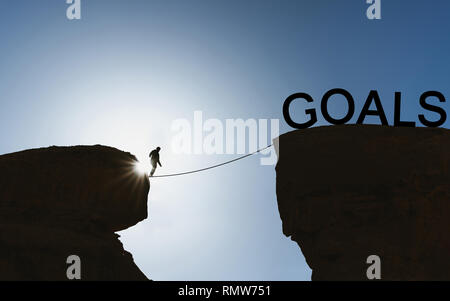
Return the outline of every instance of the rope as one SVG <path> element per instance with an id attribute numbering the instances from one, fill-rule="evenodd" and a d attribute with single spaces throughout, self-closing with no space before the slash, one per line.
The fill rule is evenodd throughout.
<path id="1" fill-rule="evenodd" d="M 159 178 L 172 177 L 185 175 L 189 174 L 196 173 L 212 169 L 229 164 L 248 157 L 261 152 L 267 149 L 273 145 L 274 144 L 272 144 L 265 147 L 254 152 L 237 158 L 232 160 L 208 167 L 196 170 L 185 172 L 170 174 L 156 176 L 152 176 L 149 178 Z"/>

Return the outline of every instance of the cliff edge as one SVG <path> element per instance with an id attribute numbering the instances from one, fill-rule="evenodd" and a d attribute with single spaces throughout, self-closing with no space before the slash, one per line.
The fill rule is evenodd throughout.
<path id="1" fill-rule="evenodd" d="M 131 254 L 124 250 L 122 244 L 114 232 L 128 228 L 147 218 L 147 198 L 149 190 L 149 182 L 147 177 L 134 172 L 134 163 L 138 160 L 132 155 L 107 146 L 91 146 L 57 147 L 30 150 L 0 156 L 0 280 L 67 280 L 68 256 L 75 255 L 81 259 L 81 280 L 146 280 L 146 277 L 135 264 Z"/>
<path id="2" fill-rule="evenodd" d="M 283 233 L 298 243 L 312 271 L 312 280 L 367 280 L 366 272 L 370 264 L 365 263 L 369 255 L 377 255 L 381 261 L 381 280 L 450 280 L 450 203 L 450 131 L 445 129 L 415 128 L 401 128 L 367 125 L 346 125 L 342 126 L 322 127 L 290 132 L 279 137 L 276 187 L 279 210 L 283 225 Z"/>

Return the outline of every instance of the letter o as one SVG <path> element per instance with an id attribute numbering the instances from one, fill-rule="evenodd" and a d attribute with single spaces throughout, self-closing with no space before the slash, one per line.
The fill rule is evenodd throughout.
<path id="1" fill-rule="evenodd" d="M 355 105 L 354 100 L 351 94 L 347 91 L 346 90 L 337 88 L 338 89 L 333 89 L 329 91 L 323 96 L 321 104 L 321 110 L 324 117 L 326 121 L 330 123 L 335 125 L 344 124 L 348 122 L 352 118 L 355 111 Z M 346 115 L 342 118 L 340 119 L 336 119 L 330 116 L 328 112 L 328 102 L 331 96 L 336 95 L 334 94 L 339 94 L 344 96 L 346 99 L 348 103 L 348 111 Z"/>

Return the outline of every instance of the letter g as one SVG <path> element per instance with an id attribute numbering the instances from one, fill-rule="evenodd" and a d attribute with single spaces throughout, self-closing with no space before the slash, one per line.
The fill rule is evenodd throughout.
<path id="1" fill-rule="evenodd" d="M 289 109 L 291 104 L 294 100 L 302 98 L 303 99 L 304 99 L 308 102 L 314 102 L 313 98 L 309 95 L 305 93 L 295 93 L 297 94 L 293 94 L 286 99 L 283 106 L 283 115 L 285 120 L 287 124 L 293 128 L 298 129 L 303 129 L 308 128 L 313 125 L 317 122 L 317 116 L 316 112 L 314 108 L 305 110 L 305 114 L 310 115 L 311 117 L 309 121 L 300 124 L 293 121 L 290 115 Z"/>

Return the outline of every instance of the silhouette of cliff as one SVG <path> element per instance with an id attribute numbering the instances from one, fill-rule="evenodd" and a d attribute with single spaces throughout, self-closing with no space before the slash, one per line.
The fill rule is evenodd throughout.
<path id="1" fill-rule="evenodd" d="M 322 127 L 290 132 L 279 137 L 278 162 L 276 167 L 278 204 L 285 235 L 298 243 L 312 271 L 312 280 L 367 280 L 366 271 L 369 266 L 366 262 L 368 255 L 378 255 L 381 260 L 381 279 L 386 280 L 450 280 L 450 176 L 450 131 L 445 129 L 415 128 L 403 128 L 348 125 L 344 126 Z"/>
<path id="2" fill-rule="evenodd" d="M 147 279 L 135 264 L 131 254 L 125 251 L 115 232 L 132 226 L 147 217 L 147 199 L 149 184 L 147 177 L 133 172 L 134 156 L 116 149 L 97 145 L 97 146 L 56 147 L 31 150 L 0 156 L 0 280 L 67 280 L 66 271 L 70 264 L 65 263 L 69 255 L 78 255 L 81 261 L 81 280 L 143 280 Z"/>

